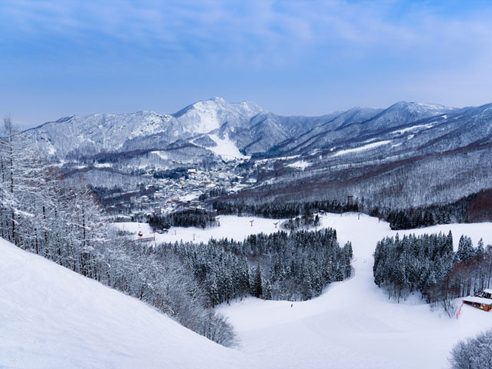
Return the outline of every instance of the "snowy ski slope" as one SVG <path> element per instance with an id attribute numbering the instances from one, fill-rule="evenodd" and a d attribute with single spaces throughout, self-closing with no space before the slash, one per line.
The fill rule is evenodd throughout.
<path id="1" fill-rule="evenodd" d="M 33 254 L 28 253 L 0 239 L 0 369 L 35 369 L 115 368 L 141 369 L 164 368 L 245 368 L 258 367 L 254 359 L 236 350 L 224 348 L 187 329 L 138 300 L 115 291 Z"/>
<path id="2" fill-rule="evenodd" d="M 238 333 L 241 344 L 240 350 L 249 356 L 260 360 L 262 368 L 313 368 L 447 368 L 449 352 L 457 341 L 475 335 L 482 330 L 492 328 L 492 313 L 485 313 L 464 305 L 459 320 L 451 319 L 439 312 L 434 312 L 416 296 L 397 304 L 374 284 L 372 274 L 373 254 L 377 241 L 387 236 L 410 234 L 436 233 L 452 231 L 456 249 L 460 235 L 465 234 L 471 237 L 475 246 L 481 237 L 485 244 L 492 244 L 492 223 L 443 225 L 422 229 L 395 232 L 391 230 L 388 224 L 364 215 L 350 214 L 339 215 L 329 214 L 321 217 L 322 226 L 335 228 L 340 243 L 352 242 L 354 253 L 353 265 L 355 273 L 352 279 L 329 286 L 323 295 L 311 301 L 294 303 L 283 301 L 265 301 L 253 298 L 223 306 L 219 310 L 228 317 Z M 275 220 L 256 218 L 252 228 L 249 221 L 254 218 L 220 217 L 221 227 L 207 230 L 177 228 L 162 237 L 172 242 L 178 239 L 204 241 L 211 237 L 219 238 L 226 237 L 241 240 L 250 232 L 277 232 L 274 226 Z"/>
<path id="3" fill-rule="evenodd" d="M 3 240 L 0 244 L 0 368 L 256 368 L 446 368 L 450 350 L 458 340 L 472 336 L 483 330 L 492 328 L 492 314 L 464 306 L 459 320 L 447 318 L 438 312 L 433 312 L 415 296 L 398 304 L 374 285 L 372 276 L 373 254 L 377 241 L 386 236 L 397 234 L 390 230 L 388 224 L 367 216 L 354 214 L 330 215 L 321 216 L 322 226 L 336 228 L 340 244 L 350 240 L 354 250 L 354 276 L 347 281 L 331 284 L 322 296 L 306 302 L 267 301 L 251 298 L 220 307 L 220 311 L 229 317 L 239 336 L 241 346 L 236 350 L 223 348 L 186 329 L 137 300 L 121 294 L 34 255 L 26 253 Z M 247 217 L 222 216 L 219 228 L 203 230 L 192 228 L 172 228 L 168 234 L 156 235 L 157 241 L 206 241 L 211 237 L 226 237 L 241 240 L 250 233 L 275 232 L 276 220 Z M 486 245 L 492 243 L 492 225 L 488 223 L 438 226 L 424 229 L 399 232 L 400 234 L 442 232 L 452 230 L 456 247 L 461 234 L 470 235 L 475 245 L 482 236 Z M 127 224 L 117 225 L 128 230 L 148 232 L 147 225 Z"/>

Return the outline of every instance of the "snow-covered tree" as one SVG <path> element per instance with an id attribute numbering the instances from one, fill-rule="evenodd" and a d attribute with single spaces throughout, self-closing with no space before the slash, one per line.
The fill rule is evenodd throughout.
<path id="1" fill-rule="evenodd" d="M 477 337 L 458 342 L 454 347 L 451 353 L 450 364 L 453 369 L 475 369 L 492 368 L 492 329 L 478 335 Z"/>

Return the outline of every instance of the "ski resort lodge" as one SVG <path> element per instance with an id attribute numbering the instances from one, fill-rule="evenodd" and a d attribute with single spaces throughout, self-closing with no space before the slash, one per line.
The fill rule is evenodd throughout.
<path id="1" fill-rule="evenodd" d="M 470 296 L 463 298 L 463 302 L 468 305 L 470 305 L 478 309 L 485 310 L 483 311 L 488 311 L 492 310 L 492 290 L 490 289 L 485 289 L 477 296 Z"/>

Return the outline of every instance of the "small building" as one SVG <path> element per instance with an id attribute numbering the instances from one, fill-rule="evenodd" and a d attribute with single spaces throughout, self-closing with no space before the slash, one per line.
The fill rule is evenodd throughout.
<path id="1" fill-rule="evenodd" d="M 482 297 L 489 299 L 492 299 L 492 289 L 484 289 L 482 293 Z"/>
<path id="2" fill-rule="evenodd" d="M 463 302 L 468 305 L 472 306 L 476 308 L 487 312 L 491 310 L 492 308 L 492 299 L 480 297 L 473 296 L 470 296 L 463 298 Z"/>

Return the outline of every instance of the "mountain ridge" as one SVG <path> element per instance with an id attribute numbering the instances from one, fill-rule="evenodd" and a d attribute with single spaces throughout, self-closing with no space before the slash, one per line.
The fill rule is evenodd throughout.
<path id="1" fill-rule="evenodd" d="M 195 102 L 172 114 L 165 114 L 144 110 L 132 113 L 116 114 L 104 114 L 98 113 L 85 116 L 74 115 L 61 118 L 53 122 L 48 122 L 25 131 L 26 135 L 36 142 L 38 147 L 52 156 L 59 159 L 75 158 L 83 153 L 87 155 L 121 151 L 128 147 L 135 149 L 135 145 L 129 142 L 151 136 L 160 135 L 161 147 L 181 139 L 192 139 L 199 135 L 218 134 L 221 139 L 226 134 L 234 143 L 238 149 L 248 154 L 265 152 L 283 142 L 295 140 L 297 148 L 308 147 L 313 148 L 313 144 L 307 145 L 297 141 L 302 138 L 313 141 L 316 135 L 333 135 L 333 131 L 347 129 L 350 125 L 370 123 L 375 127 L 376 123 L 383 125 L 388 124 L 388 116 L 381 124 L 376 116 L 393 111 L 393 120 L 401 123 L 401 115 L 405 115 L 407 120 L 429 117 L 429 111 L 439 109 L 446 112 L 456 110 L 433 104 L 399 102 L 386 109 L 362 108 L 353 108 L 346 111 L 311 117 L 299 116 L 282 116 L 269 112 L 252 102 L 230 103 L 218 96 L 210 99 Z M 330 139 L 325 142 L 318 142 L 314 146 L 324 145 L 334 140 Z M 352 130 L 351 135 L 358 134 L 359 129 Z M 63 137 L 66 145 L 57 137 Z M 286 146 L 285 150 L 291 150 L 291 146 Z"/>
<path id="2" fill-rule="evenodd" d="M 492 142 L 492 103 L 477 107 L 451 108 L 440 105 L 400 101 L 385 109 L 369 108 L 356 108 L 316 117 L 280 116 L 265 110 L 253 103 L 229 103 L 220 97 L 192 104 L 171 115 L 145 111 L 123 115 L 98 114 L 83 118 L 76 116 L 61 118 L 58 123 L 47 124 L 23 133 L 33 146 L 61 163 L 62 171 L 73 175 L 89 165 L 92 169 L 85 173 L 91 184 L 104 187 L 111 183 L 118 188 L 117 182 L 123 180 L 134 188 L 142 181 L 141 175 L 156 178 L 184 168 L 220 168 L 222 162 L 237 162 L 227 168 L 244 181 L 243 196 L 274 193 L 268 198 L 279 198 L 278 192 L 295 190 L 295 197 L 313 199 L 320 188 L 332 189 L 324 195 L 343 200 L 347 195 L 378 199 L 378 205 L 385 204 L 390 207 L 413 206 L 452 201 L 484 189 L 492 178 L 491 157 L 485 147 Z M 106 178 L 108 171 L 102 174 L 102 166 L 114 168 L 119 177 Z M 433 180 L 433 186 L 424 186 L 429 177 Z M 421 192 L 416 192 L 408 186 L 411 182 Z"/>

